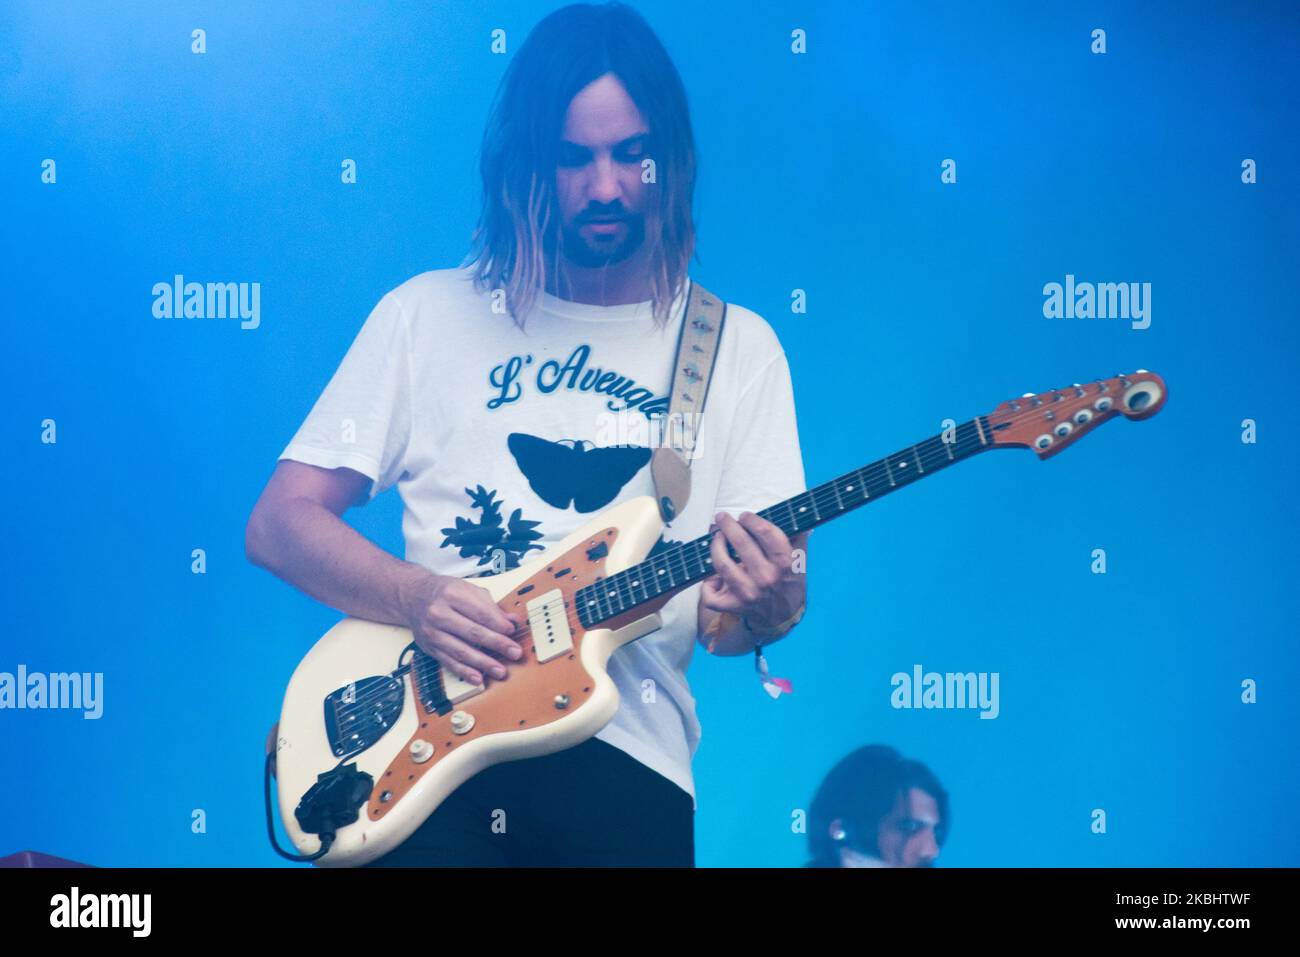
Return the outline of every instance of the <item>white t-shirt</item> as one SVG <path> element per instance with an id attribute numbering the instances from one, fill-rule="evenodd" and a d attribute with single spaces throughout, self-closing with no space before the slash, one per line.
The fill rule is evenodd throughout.
<path id="1" fill-rule="evenodd" d="M 339 368 L 281 457 L 325 468 L 348 467 L 372 479 L 371 498 L 395 484 L 403 501 L 406 559 L 441 575 L 470 576 L 496 567 L 515 568 L 619 501 L 653 493 L 647 415 L 667 410 L 670 375 L 684 309 L 685 290 L 663 328 L 655 326 L 648 303 L 604 307 L 574 303 L 543 294 L 521 331 L 509 315 L 493 311 L 491 296 L 475 292 L 467 269 L 448 269 L 419 274 L 383 297 L 364 324 Z M 716 512 L 758 511 L 805 489 L 790 377 L 784 354 L 771 327 L 754 312 L 729 304 L 692 468 L 690 503 L 665 531 L 666 541 L 686 541 L 705 534 Z M 694 794 L 691 764 L 701 731 L 685 673 L 698 639 L 699 583 L 676 596 L 661 611 L 663 628 L 614 652 L 608 668 L 622 698 L 616 717 L 597 736 Z"/>

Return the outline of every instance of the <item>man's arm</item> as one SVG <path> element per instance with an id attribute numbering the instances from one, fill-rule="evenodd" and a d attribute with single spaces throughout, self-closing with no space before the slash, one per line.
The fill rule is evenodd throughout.
<path id="1" fill-rule="evenodd" d="M 510 637 L 523 623 L 499 610 L 486 590 L 457 578 L 437 575 L 416 564 L 401 560 L 372 544 L 339 517 L 363 497 L 370 479 L 349 468 L 326 469 L 290 460 L 280 461 L 254 508 L 246 527 L 246 552 L 249 560 L 331 607 L 360 618 L 412 628 L 418 644 L 463 679 L 481 684 L 483 673 L 504 679 L 505 668 L 480 648 L 506 658 L 518 658 L 522 651 Z"/>
<path id="2" fill-rule="evenodd" d="M 363 496 L 370 482 L 365 476 L 349 468 L 325 469 L 293 461 L 280 461 L 254 508 L 246 527 L 246 552 L 249 560 L 297 587 L 318 600 L 349 615 L 385 623 L 407 625 L 405 593 L 430 575 L 426 570 L 392 556 L 363 537 L 339 517 Z"/>

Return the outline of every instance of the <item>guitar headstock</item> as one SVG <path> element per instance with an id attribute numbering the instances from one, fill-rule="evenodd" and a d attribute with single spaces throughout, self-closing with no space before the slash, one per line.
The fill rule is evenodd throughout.
<path id="1" fill-rule="evenodd" d="M 1044 459 L 1059 452 L 1105 421 L 1119 414 L 1134 420 L 1149 418 L 1161 409 L 1167 396 L 1167 389 L 1161 377 L 1144 369 L 1135 373 L 1037 394 L 1030 394 L 1003 403 L 986 416 L 993 446 L 1029 447 Z"/>

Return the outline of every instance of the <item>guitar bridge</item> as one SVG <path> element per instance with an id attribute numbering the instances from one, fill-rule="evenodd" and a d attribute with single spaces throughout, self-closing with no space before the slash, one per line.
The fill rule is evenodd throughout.
<path id="1" fill-rule="evenodd" d="M 357 681 L 331 692 L 324 700 L 324 720 L 331 751 L 338 758 L 350 757 L 367 749 L 382 737 L 394 724 L 402 711 L 404 696 L 403 683 L 390 676 L 376 676 Z"/>

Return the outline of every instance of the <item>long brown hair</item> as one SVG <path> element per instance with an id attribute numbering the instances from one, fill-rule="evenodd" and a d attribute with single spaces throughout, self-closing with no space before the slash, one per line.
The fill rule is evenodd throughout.
<path id="1" fill-rule="evenodd" d="M 683 287 L 695 242 L 692 206 L 696 169 L 695 147 L 684 87 L 668 54 L 644 18 L 623 3 L 568 5 L 540 21 L 514 56 L 497 91 L 482 142 L 480 167 L 484 191 L 482 209 L 468 260 L 479 291 L 504 289 L 507 308 L 520 326 L 548 281 L 548 269 L 559 268 L 559 216 L 555 204 L 555 174 L 564 119 L 571 100 L 588 84 L 609 72 L 616 75 L 649 123 L 649 155 L 656 163 L 656 184 L 645 218 L 654 317 L 662 323 Z"/>

